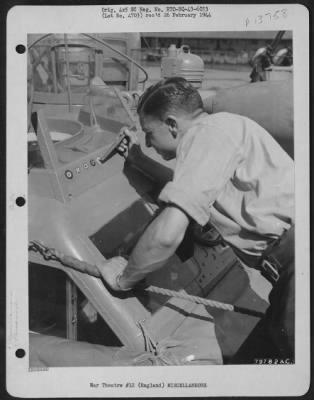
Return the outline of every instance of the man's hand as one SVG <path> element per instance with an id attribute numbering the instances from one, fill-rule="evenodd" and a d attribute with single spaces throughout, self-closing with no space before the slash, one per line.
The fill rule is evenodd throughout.
<path id="1" fill-rule="evenodd" d="M 113 290 L 118 291 L 125 290 L 129 290 L 129 288 L 125 288 L 119 284 L 119 278 L 123 272 L 128 262 L 127 260 L 122 257 L 118 256 L 119 257 L 114 257 L 108 260 L 103 264 L 97 265 L 98 268 L 103 278 L 106 282 Z"/>
<path id="2" fill-rule="evenodd" d="M 134 161 L 138 160 L 138 158 L 142 155 L 143 155 L 140 145 L 139 140 L 136 134 L 137 133 L 132 130 L 130 130 L 126 127 L 125 127 L 121 129 L 120 134 L 124 136 L 125 137 L 118 148 L 118 152 L 131 162 Z"/>

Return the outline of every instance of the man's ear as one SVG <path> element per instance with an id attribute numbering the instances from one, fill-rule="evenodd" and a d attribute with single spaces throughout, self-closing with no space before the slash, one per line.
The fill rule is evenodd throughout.
<path id="1" fill-rule="evenodd" d="M 172 115 L 168 115 L 166 119 L 165 118 L 165 122 L 168 127 L 169 131 L 175 139 L 177 137 L 178 131 L 178 124 L 177 119 L 176 117 Z"/>

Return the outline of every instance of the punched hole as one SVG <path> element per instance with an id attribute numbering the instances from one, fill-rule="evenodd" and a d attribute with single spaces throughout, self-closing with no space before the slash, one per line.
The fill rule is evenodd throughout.
<path id="1" fill-rule="evenodd" d="M 20 44 L 16 46 L 16 51 L 18 54 L 22 54 L 25 53 L 26 49 L 24 45 L 23 45 Z"/>
<path id="2" fill-rule="evenodd" d="M 20 196 L 21 197 L 17 197 L 16 199 L 16 202 L 17 206 L 21 207 L 24 206 L 26 201 L 25 202 L 25 198 Z"/>
<path id="3" fill-rule="evenodd" d="M 24 357 L 26 353 L 25 350 L 20 348 L 21 349 L 17 349 L 15 353 L 16 357 L 18 358 L 22 358 Z"/>

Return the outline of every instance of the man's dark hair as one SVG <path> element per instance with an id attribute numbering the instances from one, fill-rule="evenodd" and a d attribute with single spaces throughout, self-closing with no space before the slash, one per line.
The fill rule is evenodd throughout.
<path id="1" fill-rule="evenodd" d="M 172 78 L 164 79 L 149 87 L 140 98 L 138 104 L 137 111 L 140 116 L 151 116 L 162 120 L 167 112 L 179 110 L 188 113 L 192 113 L 199 109 L 203 109 L 203 103 L 199 93 L 186 79 L 179 77 L 174 77 Z"/>

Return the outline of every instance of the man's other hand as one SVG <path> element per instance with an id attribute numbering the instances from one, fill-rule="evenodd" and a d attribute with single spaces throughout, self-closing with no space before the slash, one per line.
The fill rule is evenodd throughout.
<path id="1" fill-rule="evenodd" d="M 114 257 L 106 261 L 102 264 L 98 264 L 97 266 L 103 278 L 110 288 L 116 291 L 125 290 L 129 290 L 128 288 L 124 288 L 119 285 L 119 278 L 123 272 L 128 262 L 125 258 L 118 256 L 119 257 Z"/>

